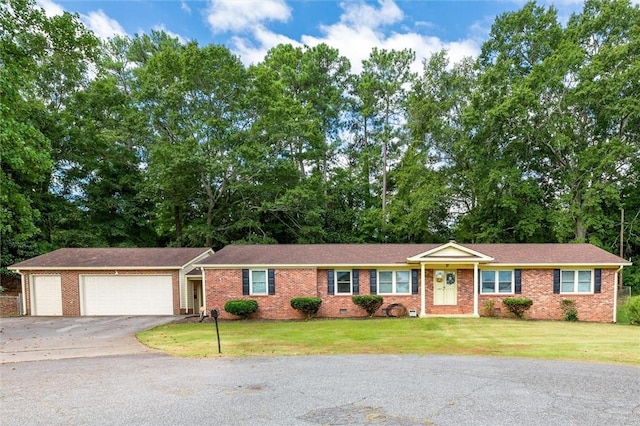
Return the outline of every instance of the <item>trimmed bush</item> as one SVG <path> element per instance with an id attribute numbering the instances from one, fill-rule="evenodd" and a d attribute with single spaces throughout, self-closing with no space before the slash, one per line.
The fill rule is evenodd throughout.
<path id="1" fill-rule="evenodd" d="M 231 300 L 226 302 L 224 306 L 224 310 L 229 313 L 235 315 L 240 316 L 244 319 L 248 318 L 249 315 L 257 311 L 258 307 L 258 303 L 256 300 L 246 299 L 239 299 L 235 300 Z"/>
<path id="2" fill-rule="evenodd" d="M 625 313 L 626 313 L 630 323 L 636 325 L 640 325 L 640 295 L 634 296 L 630 298 L 625 302 L 624 307 Z"/>
<path id="3" fill-rule="evenodd" d="M 570 299 L 562 299 L 560 302 L 560 307 L 563 313 L 563 320 L 568 321 L 574 322 L 578 321 L 578 314 L 577 309 L 575 305 L 575 301 Z"/>
<path id="4" fill-rule="evenodd" d="M 373 317 L 376 311 L 382 306 L 383 302 L 383 297 L 376 295 L 357 295 L 352 297 L 353 303 L 366 311 L 369 317 Z"/>
<path id="5" fill-rule="evenodd" d="M 525 298 L 505 298 L 502 302 L 505 307 L 511 312 L 519 319 L 523 319 L 525 311 L 529 309 L 533 303 L 532 299 Z"/>
<path id="6" fill-rule="evenodd" d="M 303 313 L 307 316 L 307 319 L 314 317 L 317 313 L 322 303 L 322 299 L 315 297 L 297 297 L 291 299 L 290 302 L 291 307 Z"/>

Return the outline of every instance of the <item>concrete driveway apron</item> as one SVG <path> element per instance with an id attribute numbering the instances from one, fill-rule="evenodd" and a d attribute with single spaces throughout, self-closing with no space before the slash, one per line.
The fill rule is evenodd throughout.
<path id="1" fill-rule="evenodd" d="M 176 316 L 114 316 L 112 317 L 20 317 L 0 319 L 0 363 L 4 363 L 58 359 L 137 354 L 155 352 L 139 343 L 135 337 L 135 333 L 175 320 Z"/>

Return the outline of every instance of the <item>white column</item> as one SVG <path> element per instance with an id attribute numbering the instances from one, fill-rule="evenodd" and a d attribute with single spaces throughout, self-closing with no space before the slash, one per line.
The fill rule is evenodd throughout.
<path id="1" fill-rule="evenodd" d="M 473 316 L 475 317 L 479 317 L 478 304 L 479 304 L 478 287 L 478 262 L 474 263 L 474 279 L 473 283 L 474 307 L 474 311 Z"/>
<path id="2" fill-rule="evenodd" d="M 424 318 L 425 316 L 426 318 L 426 287 L 425 282 L 426 278 L 425 269 L 425 264 L 421 262 L 421 304 L 420 317 Z"/>

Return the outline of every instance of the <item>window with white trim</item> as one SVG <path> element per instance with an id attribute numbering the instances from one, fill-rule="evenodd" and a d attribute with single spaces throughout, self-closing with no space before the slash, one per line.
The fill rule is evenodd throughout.
<path id="1" fill-rule="evenodd" d="M 348 270 L 349 271 L 335 271 L 335 283 L 336 289 L 335 294 L 352 294 L 352 271 Z"/>
<path id="2" fill-rule="evenodd" d="M 377 291 L 378 294 L 411 294 L 411 271 L 382 271 L 378 271 L 378 278 L 377 282 L 378 286 Z"/>
<path id="3" fill-rule="evenodd" d="M 481 293 L 486 294 L 499 293 L 506 294 L 510 294 L 514 293 L 514 270 L 483 270 L 481 273 Z"/>
<path id="4" fill-rule="evenodd" d="M 593 275 L 591 270 L 561 270 L 561 285 L 560 287 L 561 293 L 593 293 Z"/>
<path id="5" fill-rule="evenodd" d="M 250 270 L 250 295 L 268 295 L 267 276 L 267 270 Z"/>

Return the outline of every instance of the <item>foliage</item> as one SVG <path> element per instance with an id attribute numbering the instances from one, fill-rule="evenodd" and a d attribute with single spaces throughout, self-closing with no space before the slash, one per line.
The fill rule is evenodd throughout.
<path id="1" fill-rule="evenodd" d="M 238 299 L 227 301 L 224 306 L 224 310 L 229 313 L 235 315 L 240 316 L 244 319 L 248 318 L 250 314 L 256 312 L 258 308 L 258 303 L 256 300 L 248 299 Z"/>
<path id="2" fill-rule="evenodd" d="M 590 242 L 635 263 L 624 269 L 623 283 L 640 293 L 640 107 L 640 7 L 625 0 L 585 0 L 582 10 L 564 20 L 553 7 L 531 2 L 496 19 L 478 57 L 452 62 L 446 51 L 434 53 L 416 70 L 413 50 L 372 49 L 356 73 L 338 50 L 323 44 L 312 46 L 277 45 L 261 61 L 246 67 L 226 46 L 185 43 L 160 30 L 101 42 L 72 14 L 48 17 L 33 0 L 7 0 L 0 9 L 0 193 L 1 273 L 12 263 L 64 246 L 212 246 L 215 250 L 229 243 L 280 243 L 443 242 L 452 237 L 461 242 Z"/>
<path id="3" fill-rule="evenodd" d="M 563 319 L 566 321 L 574 322 L 578 321 L 578 312 L 576 306 L 575 301 L 570 299 L 562 299 L 560 302 L 560 307 L 563 313 Z"/>
<path id="4" fill-rule="evenodd" d="M 313 317 L 317 314 L 322 302 L 322 299 L 318 297 L 297 297 L 291 299 L 290 302 L 291 307 L 301 312 L 307 316 L 307 320 Z"/>
<path id="5" fill-rule="evenodd" d="M 625 303 L 624 308 L 625 312 L 630 323 L 636 325 L 640 325 L 640 296 L 633 296 L 628 299 Z"/>
<path id="6" fill-rule="evenodd" d="M 505 298 L 502 302 L 505 307 L 519 319 L 522 319 L 526 310 L 527 310 L 532 306 L 533 302 L 531 299 L 525 298 Z"/>
<path id="7" fill-rule="evenodd" d="M 351 297 L 353 303 L 366 311 L 369 317 L 373 317 L 376 311 L 382 306 L 383 302 L 383 297 L 378 295 L 355 295 Z"/>
<path id="8" fill-rule="evenodd" d="M 483 306 L 484 316 L 489 317 L 494 317 L 495 315 L 495 311 L 494 309 L 495 305 L 495 301 L 493 300 L 488 300 L 483 303 Z"/>

